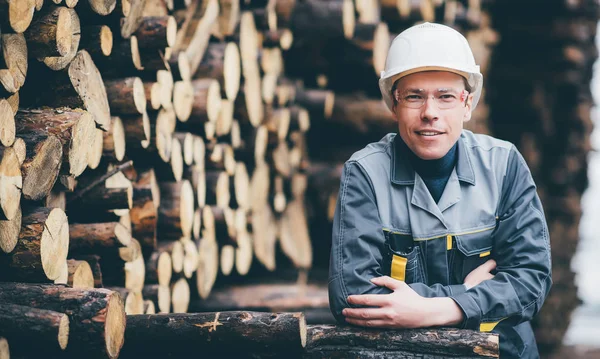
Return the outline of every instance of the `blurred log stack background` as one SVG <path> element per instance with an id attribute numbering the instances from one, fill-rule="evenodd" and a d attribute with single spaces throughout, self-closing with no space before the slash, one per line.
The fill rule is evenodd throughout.
<path id="1" fill-rule="evenodd" d="M 591 65 L 597 56 L 593 41 L 598 13 L 595 1 L 557 1 L 550 18 L 530 21 L 535 10 L 498 1 L 374 0 L 0 0 L 0 250 L 0 338 L 0 359 L 9 350 L 18 357 L 41 352 L 108 357 L 136 357 L 146 341 L 138 340 L 145 325 L 167 326 L 152 313 L 215 312 L 225 310 L 305 311 L 309 323 L 330 323 L 326 284 L 332 221 L 343 163 L 353 152 L 395 130 L 393 119 L 380 98 L 377 82 L 391 41 L 402 30 L 423 20 L 450 24 L 467 36 L 489 84 L 468 128 L 514 141 L 521 148 L 539 183 L 555 242 L 556 288 L 539 322 L 553 331 L 539 331 L 541 343 L 551 349 L 559 342 L 568 323 L 549 324 L 552 312 L 569 313 L 577 303 L 568 263 L 577 241 L 580 196 L 586 185 L 585 155 L 588 149 Z M 290 332 L 291 344 L 304 346 L 308 339 L 304 316 L 268 318 Z M 227 314 L 239 331 L 267 319 L 249 312 Z M 217 314 L 196 326 L 210 331 L 227 321 Z M 33 346 L 26 339 L 35 334 L 41 344 Z M 194 322 L 211 316 L 179 317 Z M 549 82 L 546 71 L 554 71 L 560 66 Z"/>

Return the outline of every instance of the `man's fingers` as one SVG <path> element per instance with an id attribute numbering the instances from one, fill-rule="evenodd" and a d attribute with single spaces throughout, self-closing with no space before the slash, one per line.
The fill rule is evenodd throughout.
<path id="1" fill-rule="evenodd" d="M 490 259 L 480 266 L 487 272 L 489 272 L 495 269 L 497 264 L 496 265 L 496 261 L 494 259 Z"/>
<path id="2" fill-rule="evenodd" d="M 346 318 L 361 319 L 369 320 L 370 319 L 390 319 L 389 310 L 382 308 L 347 308 L 342 311 L 342 313 Z"/>
<path id="3" fill-rule="evenodd" d="M 393 327 L 393 323 L 387 320 L 375 319 L 377 320 L 368 320 L 352 318 L 346 318 L 347 323 L 359 326 L 373 328 L 389 328 Z"/>
<path id="4" fill-rule="evenodd" d="M 381 276 L 383 277 L 378 277 L 371 279 L 371 282 L 379 286 L 384 286 L 394 291 L 406 285 L 406 283 L 405 282 L 394 279 L 388 276 Z"/>
<path id="5" fill-rule="evenodd" d="M 348 303 L 356 305 L 372 306 L 379 307 L 384 306 L 389 304 L 389 299 L 387 294 L 366 294 L 364 295 L 352 295 L 348 297 Z"/>

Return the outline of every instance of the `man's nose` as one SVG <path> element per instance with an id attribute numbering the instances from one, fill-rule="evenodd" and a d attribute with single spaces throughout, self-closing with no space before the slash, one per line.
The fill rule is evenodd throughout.
<path id="1" fill-rule="evenodd" d="M 422 120 L 434 121 L 438 119 L 439 117 L 439 109 L 435 100 L 432 96 L 428 96 L 425 101 L 421 109 L 422 111 L 421 116 Z"/>

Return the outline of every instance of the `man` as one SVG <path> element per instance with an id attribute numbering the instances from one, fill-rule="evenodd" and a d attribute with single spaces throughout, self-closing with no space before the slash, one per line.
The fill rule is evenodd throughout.
<path id="1" fill-rule="evenodd" d="M 334 221 L 329 284 L 330 306 L 337 321 L 365 327 L 406 328 L 448 326 L 500 333 L 500 357 L 531 358 L 539 357 L 530 321 L 540 309 L 551 287 L 551 261 L 547 226 L 535 185 L 525 161 L 513 145 L 505 141 L 463 130 L 463 123 L 469 120 L 481 94 L 483 80 L 468 43 L 461 34 L 447 26 L 425 23 L 406 30 L 392 42 L 379 84 L 385 102 L 394 114 L 398 127 L 398 134 L 391 134 L 357 152 L 345 163 Z"/>

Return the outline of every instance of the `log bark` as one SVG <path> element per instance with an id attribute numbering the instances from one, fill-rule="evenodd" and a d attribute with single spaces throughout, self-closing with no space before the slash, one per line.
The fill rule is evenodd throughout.
<path id="1" fill-rule="evenodd" d="M 159 189 L 154 179 L 154 175 L 152 173 L 152 182 L 148 183 L 133 182 L 133 204 L 130 213 L 132 229 L 132 234 L 140 243 L 144 249 L 156 249 L 156 235 L 158 215 L 157 206 Z"/>
<path id="2" fill-rule="evenodd" d="M 117 222 L 107 222 L 103 223 L 69 224 L 70 244 L 70 255 L 76 258 L 82 255 L 98 254 L 103 258 L 114 258 L 119 257 L 125 261 L 123 257 L 127 257 L 128 247 L 132 246 L 132 239 L 130 231 L 124 226 Z"/>
<path id="3" fill-rule="evenodd" d="M 217 20 L 218 26 L 218 32 L 220 36 L 227 37 L 233 35 L 240 20 L 240 2 L 235 0 L 219 0 L 219 15 Z"/>
<path id="4" fill-rule="evenodd" d="M 240 85 L 241 70 L 239 50 L 236 44 L 232 42 L 226 43 L 210 43 L 204 56 L 194 75 L 195 78 L 210 78 L 218 80 L 222 91 L 222 95 L 226 98 L 232 101 L 236 98 Z"/>
<path id="5" fill-rule="evenodd" d="M 192 347 L 209 355 L 253 354 L 262 354 L 298 355 L 306 345 L 306 325 L 303 313 L 281 313 L 235 312 L 218 312 L 216 313 L 169 314 L 129 316 L 127 322 L 126 343 L 123 349 L 123 357 L 132 357 L 142 355 L 146 353 L 160 353 L 164 355 L 188 352 Z M 150 342 L 147 338 L 154 338 Z M 232 346 L 233 341 L 236 345 Z"/>
<path id="6" fill-rule="evenodd" d="M 70 51 L 73 31 L 72 28 L 72 19 L 70 11 L 65 7 L 51 6 L 47 6 L 41 15 L 34 20 L 25 35 L 30 53 L 37 58 L 42 58 L 54 56 L 64 56 Z"/>
<path id="7" fill-rule="evenodd" d="M 230 311 L 243 310 L 275 312 L 285 312 L 304 311 L 312 309 L 329 309 L 328 288 L 322 285 L 310 284 L 306 285 L 281 283 L 260 283 L 256 284 L 231 285 L 215 288 L 208 299 L 193 301 L 190 306 L 190 311 L 199 312 Z"/>
<path id="8" fill-rule="evenodd" d="M 46 66 L 52 70 L 56 71 L 61 70 L 67 67 L 73 61 L 76 56 L 78 52 L 79 46 L 81 39 L 81 27 L 79 18 L 77 12 L 73 9 L 68 9 L 71 19 L 70 47 L 64 55 L 60 56 L 54 56 L 44 57 L 42 60 Z"/>
<path id="9" fill-rule="evenodd" d="M 69 246 L 68 220 L 62 209 L 54 208 L 38 207 L 40 208 L 27 208 L 23 214 L 22 225 L 17 244 L 11 254 L 1 259 L 3 270 L 0 276 L 7 280 L 18 280 L 26 282 L 45 282 L 58 279 L 65 264 Z"/>
<path id="10" fill-rule="evenodd" d="M 89 26 L 85 26 L 82 31 L 82 35 L 80 41 L 80 48 L 88 51 L 93 58 L 104 56 L 108 56 L 112 53 L 113 43 L 113 34 L 110 28 L 105 25 L 91 25 Z"/>
<path id="11" fill-rule="evenodd" d="M 108 100 L 111 111 L 111 113 L 115 114 L 138 115 L 143 114 L 146 110 L 146 98 L 142 80 L 138 77 L 127 77 L 127 78 L 108 80 L 104 81 Z"/>
<path id="12" fill-rule="evenodd" d="M 309 1 L 297 2 L 292 13 L 290 26 L 295 35 L 304 40 L 309 39 L 322 42 L 333 39 L 351 38 L 354 32 L 355 24 L 354 4 L 350 1 L 319 1 L 311 0 Z M 314 24 L 319 24 L 319 26 L 314 26 Z"/>
<path id="13" fill-rule="evenodd" d="M 63 172 L 76 177 L 80 175 L 85 169 L 88 163 L 88 150 L 91 142 L 93 143 L 96 133 L 95 131 L 96 127 L 92 115 L 86 111 L 65 109 L 33 109 L 29 110 L 21 110 L 16 114 L 17 124 L 17 133 L 28 134 L 32 136 L 44 136 L 51 134 L 57 137 L 61 142 L 63 147 L 62 151 L 64 159 L 63 160 L 65 166 L 62 167 Z"/>
<path id="14" fill-rule="evenodd" d="M 161 205 L 158 209 L 158 216 L 157 231 L 161 234 L 161 238 L 171 238 L 190 237 L 192 228 L 194 212 L 194 194 L 190 181 L 184 180 L 180 182 L 167 182 L 160 184 L 161 198 Z"/>
<path id="15" fill-rule="evenodd" d="M 59 138 L 51 134 L 47 133 L 20 132 L 19 137 L 24 141 L 26 150 L 26 157 L 21 167 L 23 180 L 22 194 L 25 199 L 32 200 L 40 200 L 49 195 L 58 177 L 61 167 L 63 159 L 63 146 Z"/>
<path id="16" fill-rule="evenodd" d="M 301 88 L 297 88 L 295 92 L 295 101 L 301 106 L 307 109 L 312 117 L 319 119 L 323 118 L 328 119 L 332 116 L 336 99 L 333 92 L 325 90 L 310 90 Z"/>
<path id="17" fill-rule="evenodd" d="M 160 84 L 157 82 L 144 82 L 144 88 L 147 101 L 147 109 L 158 110 L 161 105 L 161 100 L 162 90 Z"/>
<path id="18" fill-rule="evenodd" d="M 103 58 L 98 58 L 96 59 L 98 67 L 106 77 L 120 78 L 121 77 L 133 76 L 144 69 L 141 58 L 140 51 L 138 45 L 137 37 L 133 35 L 128 39 L 122 39 L 113 43 L 113 47 L 110 55 Z"/>
<path id="19" fill-rule="evenodd" d="M 173 16 L 164 16 L 160 17 L 143 17 L 141 23 L 134 35 L 138 38 L 138 44 L 140 48 L 158 48 L 156 49 L 171 47 L 175 44 L 177 32 L 177 24 Z"/>
<path id="20" fill-rule="evenodd" d="M 140 115 L 124 115 L 120 116 L 124 127 L 126 146 L 134 150 L 146 149 L 150 146 L 151 140 L 151 126 L 150 119 L 147 112 L 145 111 Z"/>
<path id="21" fill-rule="evenodd" d="M 0 305 L 0 335 L 8 339 L 11 344 L 11 351 L 15 356 L 24 355 L 33 355 L 38 354 L 42 351 L 49 354 L 59 355 L 64 351 L 68 344 L 69 340 L 69 317 L 65 314 L 54 311 L 34 308 L 27 306 L 4 303 Z M 35 346 L 31 342 L 31 338 L 35 338 Z"/>
<path id="22" fill-rule="evenodd" d="M 348 357 L 357 358 L 369 353 L 369 357 L 382 358 L 391 356 L 402 358 L 413 358 L 416 353 L 429 354 L 442 358 L 459 356 L 466 358 L 499 357 L 499 342 L 497 334 L 476 332 L 468 330 L 444 329 L 419 329 L 386 331 L 388 330 L 372 330 L 361 328 L 325 325 L 308 326 L 307 335 L 307 357 L 314 358 Z"/>
<path id="23" fill-rule="evenodd" d="M 0 84 L 3 86 L 0 89 L 0 93 L 6 96 L 16 93 L 24 84 L 28 69 L 28 63 L 27 58 L 28 54 L 26 40 L 23 34 L 12 34 L 2 33 L 0 37 L 3 59 L 6 66 L 0 69 Z"/>
<path id="24" fill-rule="evenodd" d="M 123 344 L 126 317 L 119 293 L 103 289 L 84 290 L 54 285 L 11 283 L 0 283 L 0 302 L 31 306 L 37 308 L 51 310 L 68 314 L 70 321 L 70 344 L 67 348 L 67 353 L 98 357 L 117 358 Z"/>
<path id="25" fill-rule="evenodd" d="M 280 29 L 272 31 L 267 31 L 263 33 L 263 47 L 268 48 L 279 47 L 283 50 L 289 50 L 293 43 L 294 39 L 293 34 L 290 30 L 286 28 L 287 29 Z"/>
<path id="26" fill-rule="evenodd" d="M 77 200 L 69 202 L 69 213 L 75 217 L 80 218 L 85 217 L 85 213 L 93 209 L 93 212 L 100 213 L 113 210 L 127 210 L 131 209 L 133 201 L 132 196 L 132 189 L 129 187 L 109 188 L 101 186 L 98 186 L 91 190 L 84 196 Z"/>

